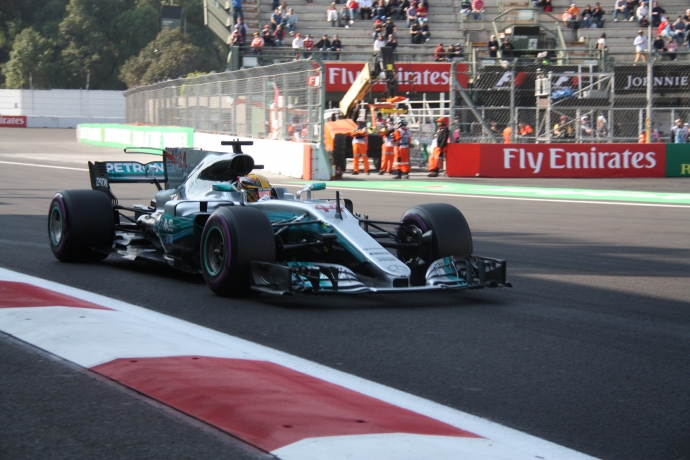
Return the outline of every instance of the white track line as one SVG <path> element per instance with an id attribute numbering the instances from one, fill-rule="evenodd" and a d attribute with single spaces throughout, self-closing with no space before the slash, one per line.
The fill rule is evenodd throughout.
<path id="1" fill-rule="evenodd" d="M 268 361 L 334 384 L 438 420 L 461 429 L 466 430 L 522 453 L 529 453 L 539 458 L 558 460 L 588 460 L 594 458 L 584 454 L 536 437 L 426 399 L 315 363 L 302 358 L 172 317 L 121 301 L 53 282 L 0 268 L 0 280 L 23 282 L 98 304 L 116 310 L 109 312 L 99 312 L 101 316 L 109 314 L 124 315 L 131 317 L 129 321 L 149 323 L 162 333 L 168 329 L 176 335 L 186 335 L 195 341 L 200 340 L 213 346 L 244 351 L 257 359 Z M 7 328 L 12 323 L 11 312 L 22 309 L 6 309 L 0 317 Z"/>
<path id="2" fill-rule="evenodd" d="M 0 161 L 0 164 L 7 164 L 14 165 L 29 166 L 47 168 L 60 169 L 80 171 L 88 171 L 88 169 L 82 168 L 66 167 L 60 166 L 46 165 L 34 164 L 14 162 L 2 161 Z"/>
<path id="3" fill-rule="evenodd" d="M 601 204 L 608 205 L 639 206 L 658 207 L 681 208 L 690 209 L 690 205 L 657 204 L 653 203 L 614 202 L 604 201 L 580 200 L 556 199 L 548 199 L 500 196 L 480 195 L 458 194 L 408 191 L 388 190 L 360 188 L 343 187 L 340 191 L 358 191 L 367 192 L 390 193 L 416 195 L 453 197 L 474 198 L 492 199 L 499 200 L 527 201 L 565 203 Z M 281 186 L 302 187 L 298 184 L 285 184 L 275 183 L 272 185 Z M 330 188 L 337 188 L 337 185 L 333 184 Z"/>
<path id="4" fill-rule="evenodd" d="M 513 197 L 463 194 L 451 194 L 424 192 L 369 189 L 363 189 L 346 187 L 345 190 L 369 192 L 405 194 L 414 195 L 455 197 L 470 198 L 476 198 L 500 200 L 523 201 L 566 203 L 593 204 L 631 206 L 659 207 L 674 208 L 690 208 L 690 205 L 682 205 L 643 203 L 619 202 L 598 201 L 584 200 L 548 199 Z M 45 165 L 0 161 L 0 164 L 6 164 L 38 167 L 82 171 L 88 171 L 88 169 L 80 168 Z M 300 185 L 290 184 L 274 183 L 273 185 L 281 186 L 300 187 Z M 333 186 L 330 188 L 335 188 L 338 186 Z"/>

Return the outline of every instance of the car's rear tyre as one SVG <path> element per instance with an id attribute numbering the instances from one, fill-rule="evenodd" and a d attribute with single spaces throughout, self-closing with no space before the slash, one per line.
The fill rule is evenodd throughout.
<path id="1" fill-rule="evenodd" d="M 221 296 L 236 295 L 243 295 L 249 292 L 251 284 L 250 261 L 276 262 L 275 236 L 271 223 L 264 213 L 255 208 L 238 206 L 220 208 L 213 213 L 206 223 L 202 234 L 200 250 L 200 258 L 202 273 L 207 284 L 213 292 Z"/>
<path id="2" fill-rule="evenodd" d="M 443 203 L 434 203 L 418 205 L 406 211 L 401 219 L 402 223 L 399 230 L 399 236 L 403 241 L 414 242 L 421 242 L 421 235 L 431 230 L 431 240 L 422 242 L 416 249 L 398 249 L 398 258 L 408 263 L 417 262 L 412 268 L 413 272 L 413 284 L 423 284 L 423 277 L 431 263 L 443 257 L 469 255 L 473 253 L 473 244 L 471 232 L 466 220 L 461 212 L 454 206 Z"/>
<path id="3" fill-rule="evenodd" d="M 110 199 L 104 192 L 93 190 L 68 190 L 57 193 L 51 202 L 48 217 L 48 233 L 51 250 L 57 259 L 66 262 L 74 262 L 97 261 L 105 259 L 113 245 L 115 219 L 113 207 Z"/>

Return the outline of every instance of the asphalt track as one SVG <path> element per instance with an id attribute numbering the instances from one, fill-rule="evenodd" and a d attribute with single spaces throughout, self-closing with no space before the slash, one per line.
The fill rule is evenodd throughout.
<path id="1" fill-rule="evenodd" d="M 53 259 L 46 242 L 45 217 L 51 196 L 60 189 L 89 188 L 85 160 L 123 158 L 121 151 L 76 144 L 73 131 L 2 129 L 0 133 L 0 266 L 122 300 L 302 357 L 502 424 L 591 455 L 607 459 L 690 459 L 690 301 L 690 207 L 561 201 L 552 199 L 488 199 L 479 197 L 366 191 L 368 177 L 359 176 L 355 189 L 340 187 L 355 202 L 355 211 L 380 219 L 397 219 L 406 208 L 418 203 L 444 201 L 461 208 L 472 228 L 477 254 L 507 259 L 512 289 L 400 296 L 258 298 L 231 300 L 215 297 L 199 278 L 191 278 L 170 270 L 115 259 L 92 265 L 62 264 Z M 263 454 L 193 420 L 0 333 L 0 458 L 266 458 Z M 602 190 L 621 190 L 678 194 L 690 193 L 688 179 L 584 180 L 477 180 L 444 180 L 439 183 Z M 153 191 L 149 186 L 118 186 L 120 201 L 147 203 Z M 285 178 L 273 178 L 274 182 L 294 182 Z M 329 182 L 330 193 L 339 186 Z"/>

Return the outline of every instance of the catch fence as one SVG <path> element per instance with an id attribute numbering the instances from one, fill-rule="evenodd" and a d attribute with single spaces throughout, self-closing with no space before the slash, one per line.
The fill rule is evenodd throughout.
<path id="1" fill-rule="evenodd" d="M 454 65 L 451 74 L 455 77 L 451 85 L 451 119 L 455 121 L 454 129 L 461 143 L 512 142 L 570 142 L 581 143 L 604 142 L 638 142 L 642 139 L 647 142 L 671 142 L 671 129 L 679 118 L 686 122 L 690 122 L 690 62 L 656 61 L 634 64 L 630 62 L 603 59 L 578 64 L 524 63 L 495 60 L 484 63 L 476 69 Z M 646 84 L 650 77 L 652 84 L 651 88 Z"/>
<path id="2" fill-rule="evenodd" d="M 312 61 L 295 61 L 287 63 L 265 66 L 240 71 L 217 73 L 177 79 L 136 88 L 126 92 L 126 122 L 166 126 L 186 126 L 201 131 L 226 134 L 241 137 L 304 141 L 316 143 L 321 143 L 324 107 L 324 79 L 321 65 Z"/>

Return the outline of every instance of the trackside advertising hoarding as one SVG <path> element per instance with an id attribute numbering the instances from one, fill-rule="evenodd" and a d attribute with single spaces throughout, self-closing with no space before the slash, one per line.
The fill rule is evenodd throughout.
<path id="1" fill-rule="evenodd" d="M 99 146 L 118 147 L 145 147 L 162 149 L 166 147 L 193 147 L 194 129 L 186 127 L 143 126 L 119 124 L 79 124 L 77 128 L 77 141 Z"/>
<path id="2" fill-rule="evenodd" d="M 474 176 L 516 178 L 593 178 L 690 176 L 690 144 L 678 145 L 670 144 L 667 161 L 667 144 L 470 144 L 451 144 L 448 149 L 447 170 L 450 177 L 469 177 Z"/>
<path id="3" fill-rule="evenodd" d="M 410 91 L 430 93 L 439 92 L 448 92 L 451 80 L 450 75 L 451 63 L 419 63 L 395 63 L 396 73 L 399 84 L 399 91 L 404 92 Z M 326 92 L 346 92 L 355 80 L 365 63 L 357 62 L 325 61 L 326 73 Z M 468 68 L 467 64 L 460 63 L 455 67 L 459 82 L 463 87 L 467 87 L 467 80 Z M 385 84 L 378 83 L 373 86 L 373 91 L 385 91 Z"/>
<path id="4" fill-rule="evenodd" d="M 5 127 L 26 128 L 27 126 L 27 117 L 18 115 L 16 116 L 12 116 L 0 115 L 0 127 Z"/>

